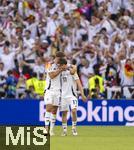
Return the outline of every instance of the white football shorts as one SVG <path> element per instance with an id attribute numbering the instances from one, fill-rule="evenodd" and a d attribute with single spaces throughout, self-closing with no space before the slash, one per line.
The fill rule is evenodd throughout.
<path id="1" fill-rule="evenodd" d="M 72 109 L 77 109 L 78 107 L 78 99 L 75 97 L 71 97 L 73 98 L 69 98 L 65 99 L 67 98 L 62 98 L 61 102 L 60 111 L 69 111 L 69 107 L 70 107 L 72 111 Z"/>
<path id="2" fill-rule="evenodd" d="M 60 94 L 61 96 L 60 91 L 58 91 L 46 90 L 44 97 L 45 105 L 52 104 L 50 105 L 56 106 L 60 106 L 61 104 L 61 98 Z"/>

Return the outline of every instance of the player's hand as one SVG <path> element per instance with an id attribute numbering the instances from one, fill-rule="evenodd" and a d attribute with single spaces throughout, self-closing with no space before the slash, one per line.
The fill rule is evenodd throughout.
<path id="1" fill-rule="evenodd" d="M 64 68 L 60 67 L 57 69 L 61 72 L 64 70 L 62 69 Z"/>
<path id="2" fill-rule="evenodd" d="M 81 95 L 82 97 L 83 102 L 86 102 L 87 101 L 87 97 L 83 94 Z"/>

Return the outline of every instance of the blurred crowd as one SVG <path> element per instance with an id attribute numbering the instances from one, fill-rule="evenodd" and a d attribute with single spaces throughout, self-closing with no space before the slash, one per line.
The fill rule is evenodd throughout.
<path id="1" fill-rule="evenodd" d="M 97 75 L 102 78 L 104 82 L 102 92 L 104 92 L 107 87 L 113 88 L 119 87 L 128 86 L 127 90 L 131 99 L 134 95 L 134 89 L 132 88 L 134 85 L 134 0 L 33 0 L 0 0 L 0 98 L 39 98 L 43 96 L 43 89 L 45 86 L 45 76 L 47 69 L 51 64 L 57 51 L 64 51 L 69 62 L 78 66 L 78 73 L 86 93 L 90 90 L 94 92 L 96 91 L 91 89 L 92 80 L 89 79 Z M 120 93 L 115 93 L 118 94 L 118 98 L 122 98 Z M 97 80 L 94 84 L 100 84 Z"/>

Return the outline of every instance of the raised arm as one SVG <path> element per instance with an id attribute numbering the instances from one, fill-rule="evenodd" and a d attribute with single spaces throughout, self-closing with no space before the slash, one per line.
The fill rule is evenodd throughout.
<path id="1" fill-rule="evenodd" d="M 62 72 L 62 68 L 59 68 L 55 71 L 53 71 L 48 73 L 51 79 L 53 79 L 57 76 Z"/>

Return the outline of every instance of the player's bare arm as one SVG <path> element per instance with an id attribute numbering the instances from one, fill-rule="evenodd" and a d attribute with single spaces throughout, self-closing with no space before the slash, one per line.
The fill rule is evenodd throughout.
<path id="1" fill-rule="evenodd" d="M 75 80 L 77 84 L 79 90 L 82 97 L 82 100 L 85 102 L 87 99 L 84 93 L 82 85 L 80 79 L 76 79 L 78 80 Z"/>
<path id="2" fill-rule="evenodd" d="M 49 72 L 49 75 L 51 79 L 53 79 L 61 73 L 63 69 L 61 68 L 59 68 L 55 71 Z"/>

